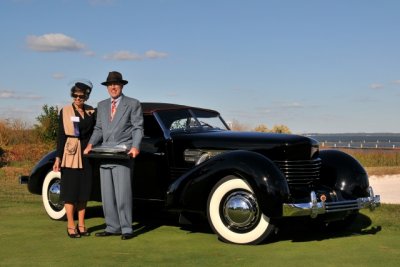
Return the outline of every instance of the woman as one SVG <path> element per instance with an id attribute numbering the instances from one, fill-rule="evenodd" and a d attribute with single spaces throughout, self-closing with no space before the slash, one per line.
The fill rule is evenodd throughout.
<path id="1" fill-rule="evenodd" d="M 84 149 L 87 145 L 90 137 L 93 131 L 95 120 L 94 109 L 90 106 L 84 104 L 88 99 L 92 89 L 92 83 L 88 81 L 86 82 L 77 82 L 71 89 L 71 95 L 73 103 L 62 108 L 59 117 L 59 128 L 57 144 L 57 156 L 53 167 L 53 171 L 57 172 L 61 171 L 61 199 L 65 202 L 64 206 L 66 211 L 67 219 L 67 233 L 70 238 L 79 238 L 82 236 L 89 236 L 90 234 L 85 226 L 85 211 L 87 202 L 90 196 L 92 183 L 92 170 L 88 159 L 81 156 Z M 76 209 L 78 213 L 78 223 L 75 228 L 74 213 Z"/>

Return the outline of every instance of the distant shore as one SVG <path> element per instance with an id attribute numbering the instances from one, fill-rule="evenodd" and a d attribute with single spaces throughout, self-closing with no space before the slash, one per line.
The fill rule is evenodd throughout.
<path id="1" fill-rule="evenodd" d="M 400 149 L 400 133 L 336 133 L 334 134 L 305 134 L 305 136 L 312 138 L 320 142 L 320 147 L 333 148 L 367 148 L 394 149 Z"/>

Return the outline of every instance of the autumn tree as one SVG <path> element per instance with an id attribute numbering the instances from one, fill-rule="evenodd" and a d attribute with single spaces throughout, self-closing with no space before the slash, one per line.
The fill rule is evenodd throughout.
<path id="1" fill-rule="evenodd" d="M 272 129 L 268 129 L 268 128 L 265 124 L 261 124 L 254 128 L 254 131 L 258 132 L 271 133 L 285 133 L 290 134 L 291 132 L 289 128 L 287 126 L 283 125 L 275 125 Z"/>
<path id="2" fill-rule="evenodd" d="M 55 142 L 57 137 L 58 129 L 58 116 L 59 110 L 57 106 L 51 106 L 45 105 L 42 107 L 43 113 L 39 115 L 36 119 L 39 123 L 40 124 L 35 124 L 35 130 L 36 132 L 39 136 L 42 141 L 47 142 Z"/>
<path id="3" fill-rule="evenodd" d="M 229 125 L 231 129 L 231 130 L 236 131 L 245 131 L 249 129 L 249 127 L 247 125 L 243 124 L 236 120 L 233 120 Z"/>
<path id="4" fill-rule="evenodd" d="M 265 124 L 261 124 L 257 126 L 254 130 L 254 131 L 259 132 L 270 132 L 270 131 L 266 125 Z"/>
<path id="5" fill-rule="evenodd" d="M 283 125 L 274 125 L 274 126 L 271 131 L 272 132 L 277 133 L 281 133 L 290 134 L 291 132 L 289 128 L 287 126 Z"/>

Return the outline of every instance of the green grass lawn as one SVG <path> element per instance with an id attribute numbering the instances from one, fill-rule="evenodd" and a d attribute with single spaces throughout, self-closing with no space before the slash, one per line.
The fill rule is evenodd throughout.
<path id="1" fill-rule="evenodd" d="M 207 227 L 195 228 L 183 228 L 170 218 L 154 217 L 150 219 L 136 218 L 134 228 L 137 235 L 134 239 L 125 241 L 116 236 L 104 238 L 89 237 L 78 239 L 70 239 L 66 233 L 66 221 L 52 221 L 46 214 L 42 205 L 40 196 L 30 194 L 26 187 L 18 184 L 17 177 L 22 174 L 29 174 L 33 166 L 48 148 L 34 143 L 29 146 L 23 144 L 7 148 L 8 154 L 0 155 L 0 266 L 158 266 L 298 266 L 317 267 L 342 266 L 382 266 L 387 267 L 400 266 L 400 205 L 383 205 L 374 212 L 363 211 L 349 230 L 339 232 L 321 231 L 299 221 L 291 220 L 282 225 L 278 234 L 262 245 L 252 246 L 233 245 L 221 242 Z M 358 151 L 352 150 L 353 155 L 367 166 L 369 174 L 398 174 L 400 169 L 398 161 L 400 157 L 398 152 L 387 152 L 376 150 L 366 150 Z M 86 224 L 90 231 L 94 232 L 104 230 L 104 220 L 98 203 L 91 203 Z"/>
<path id="2" fill-rule="evenodd" d="M 122 241 L 118 236 L 98 238 L 93 235 L 87 238 L 71 239 L 66 235 L 66 222 L 50 220 L 42 207 L 40 196 L 32 195 L 27 192 L 26 186 L 8 186 L 11 191 L 3 187 L 0 191 L 0 266 L 22 266 L 26 265 L 39 266 L 203 266 L 324 266 L 398 266 L 400 259 L 400 227 L 398 223 L 400 216 L 400 205 L 384 205 L 373 212 L 363 211 L 350 229 L 336 233 L 317 230 L 299 223 L 287 222 L 283 225 L 277 235 L 264 244 L 255 246 L 232 245 L 221 242 L 207 227 L 195 228 L 183 228 L 170 219 L 159 217 L 145 220 L 137 219 L 134 226 L 136 236 L 133 240 Z M 90 231 L 100 231 L 105 227 L 99 203 L 91 203 L 91 207 L 88 211 L 87 225 Z"/>

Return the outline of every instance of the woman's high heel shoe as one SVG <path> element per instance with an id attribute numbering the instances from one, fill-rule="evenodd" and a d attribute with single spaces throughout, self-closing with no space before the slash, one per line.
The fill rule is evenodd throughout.
<path id="1" fill-rule="evenodd" d="M 80 232 L 75 228 L 69 228 L 68 226 L 67 231 L 67 233 L 70 238 L 79 238 L 82 236 L 78 233 Z M 69 232 L 69 230 L 74 230 L 74 232 L 72 233 Z"/>
<path id="2" fill-rule="evenodd" d="M 77 229 L 78 233 L 82 236 L 90 236 L 90 233 L 88 232 L 86 227 L 84 226 L 79 226 L 77 223 Z M 80 231 L 80 230 L 82 227 L 84 231 Z"/>

